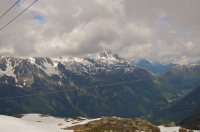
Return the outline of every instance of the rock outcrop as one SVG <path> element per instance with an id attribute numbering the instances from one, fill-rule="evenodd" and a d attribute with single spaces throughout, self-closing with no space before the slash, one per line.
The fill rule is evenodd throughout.
<path id="1" fill-rule="evenodd" d="M 74 130 L 74 132 L 142 132 L 140 131 L 149 132 L 160 132 L 160 129 L 156 126 L 149 122 L 145 120 L 139 119 L 141 118 L 129 119 L 125 118 L 109 117 L 102 117 L 100 120 L 92 121 L 86 124 L 73 126 L 68 128 L 64 128 L 64 129 L 69 130 Z"/>

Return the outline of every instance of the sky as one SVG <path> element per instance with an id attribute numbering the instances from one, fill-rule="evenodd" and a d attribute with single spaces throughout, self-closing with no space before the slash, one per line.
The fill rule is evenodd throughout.
<path id="1" fill-rule="evenodd" d="M 82 57 L 93 57 L 105 50 L 109 49 L 114 53 L 122 57 L 132 59 L 139 59 L 143 58 L 164 63 L 174 62 L 180 64 L 186 64 L 198 61 L 200 61 L 200 0 L 39 0 L 19 17 L 0 32 L 0 55 L 4 55 L 8 52 L 12 52 L 13 56 L 34 57 Z M 32 3 L 35 1 L 33 0 L 22 0 L 17 5 L 2 18 L 0 18 L 0 28 L 2 27 Z M 10 8 L 17 0 L 0 0 L 0 15 Z"/>

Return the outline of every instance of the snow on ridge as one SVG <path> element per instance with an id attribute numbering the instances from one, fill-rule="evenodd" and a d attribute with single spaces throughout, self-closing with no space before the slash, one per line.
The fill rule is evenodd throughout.
<path id="1" fill-rule="evenodd" d="M 103 52 L 98 54 L 99 55 L 95 58 L 98 60 L 107 60 L 108 62 L 111 61 L 117 61 L 117 60 L 114 56 L 110 50 L 107 50 Z"/>
<path id="2" fill-rule="evenodd" d="M 73 58 L 60 57 L 58 58 L 52 58 L 50 59 L 54 62 L 81 62 L 85 59 L 81 58 L 75 58 L 77 57 Z"/>
<path id="3" fill-rule="evenodd" d="M 7 59 L 6 62 L 6 70 L 4 71 L 3 72 L 0 68 L 0 76 L 4 75 L 11 76 L 15 78 L 16 78 L 16 75 L 14 73 L 14 67 L 12 67 L 10 60 L 11 59 Z"/>
<path id="4" fill-rule="evenodd" d="M 95 65 L 95 62 L 96 64 L 100 64 L 100 65 L 107 65 L 108 64 L 108 65 L 113 65 L 118 63 L 122 63 L 125 62 L 124 60 L 117 59 L 111 52 L 110 50 L 108 50 L 101 53 L 100 54 L 99 53 L 97 57 L 94 58 L 76 58 L 76 57 L 75 58 L 58 57 L 58 58 L 53 58 L 51 59 L 53 62 L 57 62 L 57 63 L 59 62 L 65 65 L 66 67 L 67 65 L 71 65 L 72 66 L 72 65 L 83 65 L 87 67 L 90 67 Z M 91 62 L 88 59 L 91 59 L 93 62 Z M 72 69 L 72 68 L 68 68 L 68 69 Z M 126 61 L 128 63 L 128 61 Z"/>
<path id="5" fill-rule="evenodd" d="M 74 61 L 78 62 L 82 62 L 84 60 L 81 58 L 74 58 Z"/>
<path id="6" fill-rule="evenodd" d="M 191 68 L 200 67 L 200 62 L 196 62 L 198 63 L 193 63 L 186 65 L 181 65 L 177 64 L 172 67 L 175 68 L 179 70 L 181 70 L 185 68 Z"/>
<path id="7" fill-rule="evenodd" d="M 84 59 L 82 62 L 83 65 L 89 65 L 87 66 L 91 65 L 95 65 L 93 63 L 89 61 Z"/>
<path id="8" fill-rule="evenodd" d="M 44 68 L 40 66 L 39 67 L 44 71 L 45 71 L 46 74 L 50 76 L 55 74 L 58 75 L 59 73 L 58 69 L 57 68 L 58 63 L 53 63 L 53 65 L 47 62 L 46 57 L 44 62 L 43 60 L 43 64 L 42 65 L 46 68 Z"/>
<path id="9" fill-rule="evenodd" d="M 59 73 L 58 68 L 57 70 L 58 61 L 52 60 L 53 64 L 49 63 L 48 62 L 46 58 L 44 58 L 44 62 L 43 60 L 41 65 L 36 64 L 35 59 L 36 58 L 30 57 L 25 59 L 29 59 L 28 60 L 31 64 L 35 65 L 42 70 L 48 75 L 50 76 L 55 74 L 58 75 Z"/>
<path id="10" fill-rule="evenodd" d="M 46 58 L 42 58 L 42 60 L 40 60 L 40 64 L 37 64 L 36 62 L 36 58 L 31 57 L 25 58 L 23 58 L 29 61 L 31 65 L 35 65 L 36 66 L 50 76 L 55 75 L 60 75 L 60 72 L 58 68 L 58 64 L 60 63 L 68 70 L 78 75 L 93 75 L 98 74 L 100 73 L 102 68 L 104 69 L 102 70 L 107 70 L 116 69 L 114 70 L 122 69 L 126 72 L 132 71 L 134 69 L 128 69 L 130 65 L 127 60 L 120 59 L 116 59 L 114 56 L 110 56 L 112 57 L 106 59 L 90 58 L 65 58 L 61 57 L 55 58 L 48 58 L 51 60 L 49 60 Z M 6 74 L 9 74 L 11 76 L 16 77 L 14 74 L 14 69 L 12 69 L 12 67 L 8 67 L 11 69 L 8 69 L 9 71 L 13 71 Z M 0 72 L 0 77 L 2 72 Z M 19 64 L 19 63 L 20 62 L 16 63 Z M 10 65 L 11 64 L 7 65 L 10 66 Z M 123 68 L 127 67 L 126 68 L 126 69 Z"/>
<path id="11" fill-rule="evenodd" d="M 106 60 L 117 61 L 117 59 L 113 56 L 112 55 L 102 56 L 98 55 L 100 56 L 96 57 L 96 59 L 101 60 Z"/>
<path id="12" fill-rule="evenodd" d="M 193 67 L 200 66 L 200 62 L 196 62 L 198 63 L 192 63 L 186 66 L 189 67 Z"/>
<path id="13" fill-rule="evenodd" d="M 27 58 L 29 59 L 29 60 L 32 64 L 35 63 L 35 59 L 32 57 Z"/>

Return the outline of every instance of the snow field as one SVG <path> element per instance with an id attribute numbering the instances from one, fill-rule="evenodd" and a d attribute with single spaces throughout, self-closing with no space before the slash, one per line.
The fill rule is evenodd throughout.
<path id="1" fill-rule="evenodd" d="M 65 128 L 80 124 L 85 124 L 91 121 L 98 120 L 101 118 L 93 119 L 88 119 L 80 117 L 78 118 L 82 120 L 81 121 L 77 119 L 67 118 L 57 118 L 50 116 L 45 116 L 41 117 L 40 114 L 24 114 L 26 115 L 21 118 L 17 118 L 3 115 L 0 115 L 0 132 L 73 132 L 73 130 L 64 130 L 61 128 Z M 161 132 L 179 132 L 180 127 L 171 127 L 157 126 L 160 128 Z M 200 130 L 194 130 L 194 132 L 200 132 Z"/>
<path id="2" fill-rule="evenodd" d="M 70 118 L 65 120 L 64 118 L 57 118 L 50 116 L 46 117 L 42 117 L 38 115 L 40 114 L 28 114 L 20 118 L 10 117 L 8 116 L 0 115 L 0 132 L 73 132 L 73 130 L 64 130 L 60 128 L 64 128 L 72 126 L 79 124 L 85 124 L 89 122 L 90 121 L 97 120 L 99 119 L 94 119 L 92 120 L 84 118 L 83 119 L 85 120 L 81 121 L 75 120 Z"/>

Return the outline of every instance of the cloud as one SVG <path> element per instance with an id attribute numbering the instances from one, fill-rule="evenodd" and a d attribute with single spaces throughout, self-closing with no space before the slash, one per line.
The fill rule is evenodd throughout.
<path id="1" fill-rule="evenodd" d="M 78 57 L 85 57 L 92 56 L 106 49 L 110 49 L 121 56 L 127 58 L 133 58 L 137 59 L 141 58 L 145 58 L 156 61 L 166 62 L 172 62 L 184 64 L 200 60 L 199 59 L 200 44 L 199 34 L 200 36 L 200 10 L 198 6 L 200 2 L 199 0 L 190 0 L 192 1 L 183 0 L 182 2 L 178 1 L 150 0 L 152 1 L 139 0 L 86 0 L 61 0 L 57 1 L 53 0 L 40 0 L 34 4 L 34 5 L 7 27 L 0 32 L 0 49 L 12 49 L 15 56 L 42 56 L 55 57 L 59 56 Z M 13 18 L 33 2 L 35 0 L 29 1 L 21 0 L 20 4 L 14 8 L 4 17 L 0 21 L 0 27 L 4 26 L 7 22 Z M 0 12 L 5 12 L 16 1 L 12 0 L 0 0 Z M 4 54 L 3 50 L 0 50 L 1 54 Z"/>

